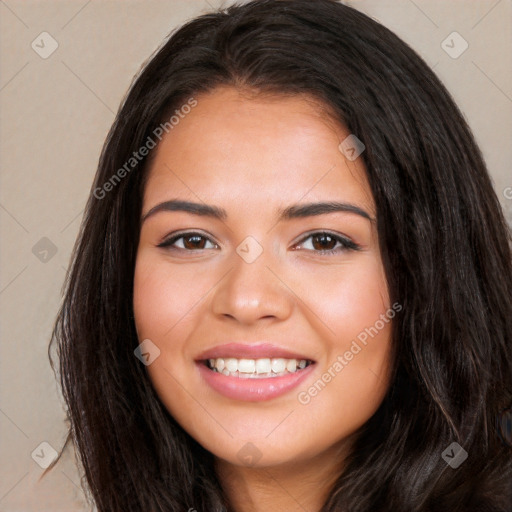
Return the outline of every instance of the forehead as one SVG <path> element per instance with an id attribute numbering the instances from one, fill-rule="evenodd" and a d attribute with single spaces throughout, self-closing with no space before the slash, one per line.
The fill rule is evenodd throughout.
<path id="1" fill-rule="evenodd" d="M 373 203 L 362 159 L 348 161 L 337 146 L 351 133 L 343 126 L 328 115 L 320 102 L 304 95 L 286 96 L 254 96 L 226 86 L 209 93 L 195 96 L 197 105 L 179 118 L 179 122 L 173 126 L 158 145 L 150 167 L 144 197 L 146 203 L 164 200 L 169 193 L 182 193 L 224 202 L 227 198 L 265 202 L 296 202 L 302 198 L 309 201 L 316 199 L 328 200 L 347 199 L 358 201 L 372 211 Z"/>

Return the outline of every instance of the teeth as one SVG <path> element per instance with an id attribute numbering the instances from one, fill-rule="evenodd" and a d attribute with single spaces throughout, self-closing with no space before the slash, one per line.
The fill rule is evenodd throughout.
<path id="1" fill-rule="evenodd" d="M 226 358 L 208 359 L 208 365 L 210 369 L 228 376 L 236 376 L 242 378 L 259 378 L 280 376 L 295 372 L 309 366 L 312 362 L 308 360 L 304 360 L 277 358 L 246 359 Z"/>
<path id="2" fill-rule="evenodd" d="M 234 372 L 238 370 L 238 360 L 233 358 L 229 358 L 225 360 L 225 369 L 230 372 Z"/>
<path id="3" fill-rule="evenodd" d="M 255 365 L 256 373 L 259 374 L 263 374 L 270 373 L 271 371 L 271 360 L 269 359 L 259 359 L 255 361 Z"/>
<path id="4" fill-rule="evenodd" d="M 286 368 L 287 361 L 284 359 L 272 359 L 271 363 L 272 371 L 275 373 L 282 373 Z"/>
<path id="5" fill-rule="evenodd" d="M 289 372 L 295 372 L 297 368 L 297 361 L 294 359 L 292 359 L 287 361 L 286 368 L 288 371 Z"/>
<path id="6" fill-rule="evenodd" d="M 251 374 L 255 372 L 255 368 L 256 364 L 255 360 L 247 359 L 240 359 L 238 362 L 238 371 L 242 373 L 247 373 Z"/>

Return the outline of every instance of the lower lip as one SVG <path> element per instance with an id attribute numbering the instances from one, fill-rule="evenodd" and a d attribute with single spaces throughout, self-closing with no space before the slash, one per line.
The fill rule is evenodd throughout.
<path id="1" fill-rule="evenodd" d="M 200 373 L 209 386 L 219 393 L 231 399 L 246 401 L 263 401 L 272 399 L 282 395 L 288 392 L 299 385 L 313 370 L 314 363 L 299 371 L 278 377 L 262 378 L 242 378 L 224 375 L 224 374 L 210 370 L 203 362 L 197 363 Z"/>

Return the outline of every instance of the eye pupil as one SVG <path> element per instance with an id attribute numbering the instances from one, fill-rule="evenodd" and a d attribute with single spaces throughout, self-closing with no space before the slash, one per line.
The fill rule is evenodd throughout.
<path id="1" fill-rule="evenodd" d="M 192 248 L 198 248 L 199 244 L 199 248 L 203 248 L 204 242 L 205 238 L 199 235 L 189 235 L 191 236 L 183 237 L 184 241 L 184 245 L 186 248 L 190 248 L 188 242 L 188 241 L 193 240 L 195 240 L 191 245 Z M 203 242 L 203 243 L 199 242 L 202 238 Z"/>
<path id="2" fill-rule="evenodd" d="M 336 244 L 336 240 L 331 236 L 327 234 L 320 234 L 312 236 L 313 240 L 313 241 L 322 239 L 324 241 L 320 243 L 320 247 L 316 247 L 314 241 L 313 244 L 314 248 L 320 250 L 326 250 L 333 249 Z M 330 247 L 326 247 L 325 245 L 325 241 L 326 239 L 330 239 L 330 244 L 334 243 L 335 244 Z M 329 244 L 329 242 L 326 243 Z"/>

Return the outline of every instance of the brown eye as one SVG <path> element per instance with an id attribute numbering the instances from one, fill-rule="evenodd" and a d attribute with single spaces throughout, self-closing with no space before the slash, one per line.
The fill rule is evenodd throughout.
<path id="1" fill-rule="evenodd" d="M 188 249 L 196 249 L 194 248 L 204 249 L 204 246 L 205 238 L 201 236 L 197 235 L 190 235 L 192 236 L 188 236 L 182 237 L 184 241 L 184 247 Z"/>
<path id="2" fill-rule="evenodd" d="M 158 245 L 158 247 L 192 251 L 195 250 L 200 250 L 212 248 L 213 247 L 205 247 L 205 244 L 210 243 L 215 247 L 217 246 L 211 242 L 211 240 L 200 233 L 192 232 L 187 233 L 183 233 L 174 235 Z M 182 246 L 175 245 L 179 240 L 183 240 Z"/>
<path id="3" fill-rule="evenodd" d="M 333 237 L 327 234 L 318 234 L 311 237 L 313 241 L 313 247 L 317 250 L 332 250 L 336 246 L 337 242 Z"/>
<path id="4" fill-rule="evenodd" d="M 337 234 L 325 232 L 316 232 L 310 234 L 301 241 L 302 249 L 306 244 L 304 242 L 310 239 L 312 240 L 311 249 L 305 248 L 313 252 L 318 252 L 322 254 L 331 254 L 340 253 L 349 250 L 360 250 L 360 246 L 355 243 L 351 240 L 343 236 Z M 338 248 L 335 247 L 339 244 Z"/>

